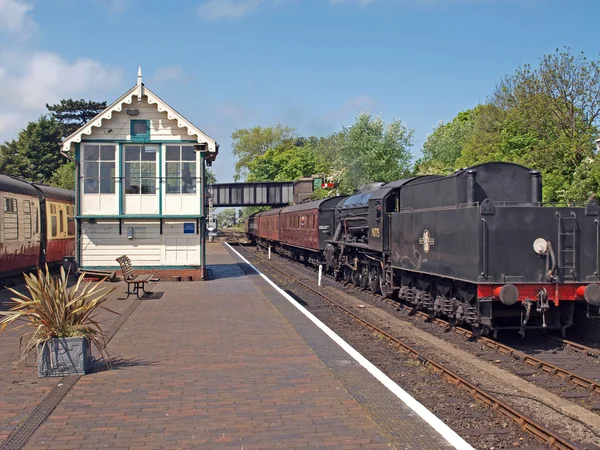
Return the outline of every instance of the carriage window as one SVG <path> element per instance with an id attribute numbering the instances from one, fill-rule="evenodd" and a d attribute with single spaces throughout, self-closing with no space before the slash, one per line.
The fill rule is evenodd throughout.
<path id="1" fill-rule="evenodd" d="M 72 206 L 67 206 L 67 232 L 69 236 L 71 236 L 75 235 L 74 214 L 74 207 Z"/>
<path id="2" fill-rule="evenodd" d="M 28 239 L 32 237 L 32 222 L 31 209 L 31 205 L 30 201 L 25 200 L 23 205 L 24 217 L 24 224 L 23 229 L 25 238 Z"/>
<path id="3" fill-rule="evenodd" d="M 8 197 L 4 198 L 4 212 L 10 212 L 14 213 L 18 212 L 18 206 L 17 199 L 15 198 L 6 198 Z"/>
<path id="4" fill-rule="evenodd" d="M 56 237 L 57 235 L 57 219 L 56 215 L 52 215 L 51 218 L 51 235 L 52 237 Z"/>
<path id="5" fill-rule="evenodd" d="M 39 215 L 38 208 L 35 208 L 34 211 L 33 219 L 35 230 L 35 234 L 38 234 L 39 232 L 39 221 L 38 219 Z"/>
<path id="6" fill-rule="evenodd" d="M 60 209 L 59 214 L 59 223 L 60 233 L 63 233 L 64 231 L 64 214 L 62 209 Z"/>

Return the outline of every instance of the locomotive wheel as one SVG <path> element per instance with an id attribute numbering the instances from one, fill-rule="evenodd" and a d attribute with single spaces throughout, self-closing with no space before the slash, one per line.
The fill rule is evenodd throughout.
<path id="1" fill-rule="evenodd" d="M 374 266 L 370 268 L 369 273 L 369 286 L 371 291 L 375 294 L 379 293 L 380 291 L 380 285 L 379 281 L 380 277 L 379 276 L 379 272 L 377 267 Z"/>
<path id="2" fill-rule="evenodd" d="M 359 284 L 359 285 L 362 290 L 366 290 L 368 286 L 369 282 L 369 273 L 368 266 L 364 265 L 361 265 L 360 269 L 359 279 L 360 277 Z"/>

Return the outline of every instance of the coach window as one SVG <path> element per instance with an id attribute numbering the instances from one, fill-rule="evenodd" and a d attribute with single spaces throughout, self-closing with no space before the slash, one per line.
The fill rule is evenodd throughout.
<path id="1" fill-rule="evenodd" d="M 115 145 L 97 145 L 85 144 L 83 147 L 83 182 L 85 194 L 115 194 Z"/>
<path id="2" fill-rule="evenodd" d="M 60 208 L 59 211 L 59 229 L 61 234 L 64 233 L 64 213 L 62 208 Z"/>
<path id="3" fill-rule="evenodd" d="M 51 237 L 57 237 L 58 232 L 57 231 L 57 220 L 56 205 L 52 204 L 51 206 L 50 204 L 50 211 L 51 231 Z"/>
<path id="4" fill-rule="evenodd" d="M 39 215 L 38 208 L 35 208 L 33 212 L 33 221 L 35 229 L 34 228 L 34 233 L 37 234 L 39 233 Z"/>
<path id="5" fill-rule="evenodd" d="M 72 206 L 67 206 L 67 232 L 69 236 L 73 236 L 75 235 L 74 214 L 74 207 Z"/>
<path id="6" fill-rule="evenodd" d="M 18 235 L 18 230 L 19 226 L 18 221 L 18 204 L 16 198 L 12 198 L 4 197 L 4 224 L 4 240 L 17 240 L 19 236 Z"/>
<path id="7" fill-rule="evenodd" d="M 32 225 L 31 204 L 29 200 L 25 200 L 23 205 L 24 219 L 24 228 L 23 226 L 24 234 L 24 238 L 29 239 L 32 237 Z"/>

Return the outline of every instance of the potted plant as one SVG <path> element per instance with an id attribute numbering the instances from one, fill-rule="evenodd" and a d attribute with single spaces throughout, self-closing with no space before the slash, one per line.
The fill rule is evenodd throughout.
<path id="1" fill-rule="evenodd" d="M 97 283 L 83 282 L 85 274 L 81 274 L 72 288 L 68 288 L 69 276 L 61 266 L 59 277 L 53 277 L 46 264 L 45 271 L 39 269 L 36 274 L 25 274 L 25 283 L 29 296 L 7 287 L 16 297 L 11 298 L 13 305 L 9 311 L 0 311 L 0 332 L 9 324 L 19 321 L 26 322 L 17 328 L 29 326 L 34 329 L 25 335 L 26 343 L 22 348 L 20 362 L 32 351 L 37 350 L 38 377 L 53 376 L 61 376 L 87 373 L 91 365 L 91 344 L 95 346 L 102 358 L 109 358 L 106 349 L 106 341 L 100 323 L 96 318 L 100 309 L 119 314 L 102 305 L 107 300 L 106 295 L 115 289 L 102 286 L 104 280 Z"/>

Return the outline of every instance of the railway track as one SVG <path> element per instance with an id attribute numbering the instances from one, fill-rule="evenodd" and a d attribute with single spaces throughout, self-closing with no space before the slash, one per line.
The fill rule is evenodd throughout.
<path id="1" fill-rule="evenodd" d="M 425 321 L 429 321 L 468 340 L 475 340 L 487 348 L 495 351 L 502 355 L 509 356 L 524 365 L 556 379 L 568 383 L 574 387 L 580 389 L 579 393 L 566 393 L 577 398 L 590 400 L 583 406 L 596 411 L 600 410 L 600 399 L 595 397 L 600 395 L 600 382 L 554 363 L 532 355 L 495 340 L 485 337 L 477 336 L 468 329 L 460 327 L 454 327 L 446 320 L 439 318 L 433 318 L 425 312 L 418 311 L 414 314 Z M 552 340 L 562 345 L 564 349 L 571 350 L 587 357 L 600 359 L 600 350 L 596 349 L 568 340 L 556 337 L 551 337 Z M 382 301 L 395 308 L 401 308 L 407 312 L 413 309 L 399 302 L 368 291 L 363 291 L 350 283 L 346 285 L 357 292 L 365 293 Z M 598 367 L 589 367 L 588 372 L 595 374 L 600 367 L 597 363 Z M 553 389 L 563 396 L 566 394 L 560 389 Z M 238 236 L 234 236 L 233 240 L 239 245 Z M 332 275 L 326 275 L 326 277 L 333 280 Z M 523 375 L 529 372 L 517 371 Z M 593 361 L 599 363 L 600 361 Z"/>
<path id="2" fill-rule="evenodd" d="M 461 388 L 467 392 L 474 398 L 484 403 L 511 420 L 524 430 L 539 438 L 551 448 L 562 449 L 581 449 L 582 447 L 559 435 L 511 406 L 493 394 L 488 392 L 431 358 L 426 356 L 412 346 L 370 322 L 303 281 L 289 274 L 263 258 L 249 251 L 243 246 L 238 244 L 238 248 L 243 249 L 261 262 L 285 277 L 321 298 L 329 304 L 339 310 L 370 331 L 385 339 L 394 345 L 396 349 L 410 356 L 421 363 L 425 364 L 455 386 Z"/>
<path id="3" fill-rule="evenodd" d="M 583 405 L 594 411 L 600 410 L 600 398 L 595 397 L 600 395 L 600 382 L 593 379 L 577 373 L 562 366 L 532 355 L 487 337 L 477 336 L 471 331 L 462 327 L 454 327 L 446 320 L 439 318 L 434 318 L 422 311 L 417 311 L 414 315 L 419 318 L 437 325 L 445 330 L 450 331 L 468 340 L 476 341 L 484 346 L 497 352 L 502 355 L 509 356 L 520 363 L 573 386 L 584 390 L 577 393 L 562 391 L 559 385 L 555 390 L 560 396 L 571 395 L 576 398 L 590 400 Z M 587 357 L 595 358 L 594 363 L 600 363 L 596 359 L 600 359 L 600 350 L 596 349 L 568 340 L 556 337 L 551 337 L 552 340 L 562 345 L 564 349 L 571 350 Z M 376 298 L 395 308 L 400 308 L 412 314 L 412 308 L 392 299 L 385 298 L 379 294 L 375 294 L 370 291 L 364 291 L 350 283 L 345 285 L 353 290 Z M 595 364 L 599 367 L 589 367 L 587 372 L 594 372 L 600 369 L 600 364 Z M 332 275 L 324 275 L 327 279 L 335 280 Z M 525 374 L 529 372 L 517 371 L 518 373 Z"/>

